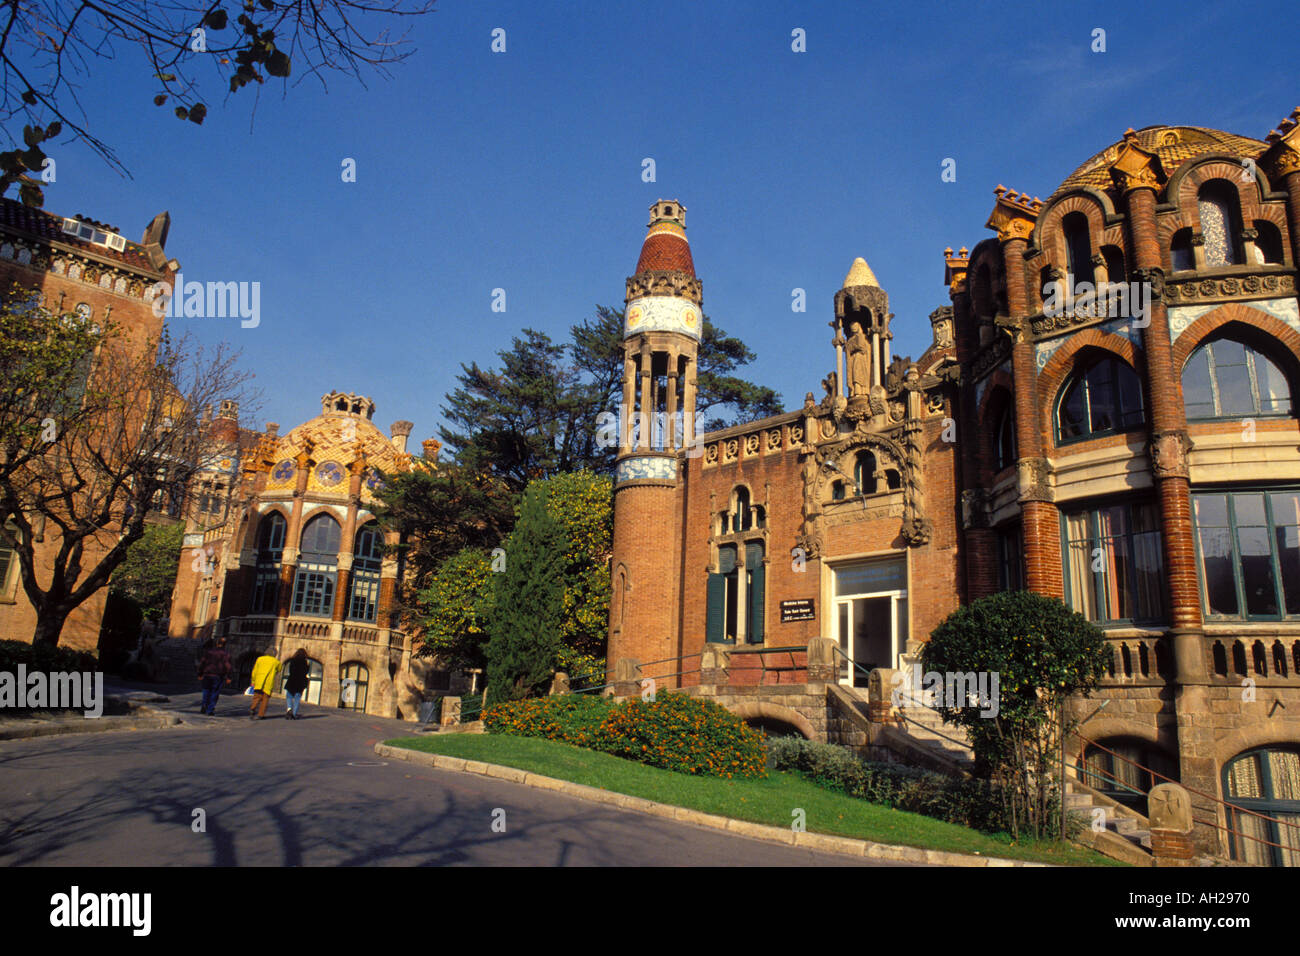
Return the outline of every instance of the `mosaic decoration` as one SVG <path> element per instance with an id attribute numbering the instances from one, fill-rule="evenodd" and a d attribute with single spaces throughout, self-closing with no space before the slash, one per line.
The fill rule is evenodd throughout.
<path id="1" fill-rule="evenodd" d="M 296 467 L 293 461 L 287 459 L 278 463 L 272 473 L 272 478 L 277 482 L 281 483 L 290 481 L 294 476 L 296 471 Z"/>
<path id="2" fill-rule="evenodd" d="M 1250 309 L 1257 309 L 1283 322 L 1300 333 L 1300 308 L 1293 297 L 1275 299 L 1253 300 L 1248 303 Z M 1170 307 L 1168 311 L 1171 340 L 1176 340 L 1197 319 L 1220 306 L 1220 304 L 1212 305 L 1184 306 Z"/>
<path id="3" fill-rule="evenodd" d="M 384 482 L 377 471 L 372 468 L 367 471 L 365 481 L 365 486 L 372 491 L 377 491 L 382 490 L 385 486 Z"/>
<path id="4" fill-rule="evenodd" d="M 339 484 L 345 478 L 346 473 L 340 464 L 334 461 L 327 461 L 320 464 L 316 470 L 317 480 L 323 485 L 329 487 Z"/>
<path id="5" fill-rule="evenodd" d="M 660 480 L 676 480 L 676 458 L 664 456 L 649 456 L 623 459 L 617 463 L 615 481 L 622 482 L 645 479 Z"/>
<path id="6" fill-rule="evenodd" d="M 629 301 L 625 315 L 625 337 L 648 331 L 667 331 L 688 335 L 698 340 L 701 336 L 701 312 L 695 304 L 680 298 L 664 296 L 648 296 Z"/>
<path id="7" fill-rule="evenodd" d="M 1232 248 L 1227 229 L 1227 223 L 1223 207 L 1219 202 L 1213 199 L 1203 199 L 1198 202 L 1198 210 L 1204 244 L 1204 250 L 1206 265 L 1212 267 L 1228 265 L 1232 260 Z"/>

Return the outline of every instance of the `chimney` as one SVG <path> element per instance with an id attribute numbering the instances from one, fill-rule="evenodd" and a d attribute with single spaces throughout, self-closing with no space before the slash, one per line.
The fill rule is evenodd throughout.
<path id="1" fill-rule="evenodd" d="M 165 211 L 154 217 L 146 229 L 141 242 L 145 253 L 154 269 L 160 272 L 164 271 L 167 264 L 167 260 L 164 251 L 170 225 L 170 217 L 169 212 Z"/>
<path id="2" fill-rule="evenodd" d="M 274 422 L 268 422 L 266 425 L 264 434 L 267 439 L 274 439 L 278 437 L 279 424 Z"/>
<path id="3" fill-rule="evenodd" d="M 407 440 L 413 429 L 413 422 L 401 420 L 393 423 L 390 428 L 391 443 L 399 453 L 406 453 Z"/>

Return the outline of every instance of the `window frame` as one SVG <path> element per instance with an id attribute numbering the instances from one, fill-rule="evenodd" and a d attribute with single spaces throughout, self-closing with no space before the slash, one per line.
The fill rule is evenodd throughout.
<path id="1" fill-rule="evenodd" d="M 1114 435 L 1122 435 L 1147 428 L 1148 420 L 1145 391 L 1141 377 L 1133 367 L 1120 356 L 1110 352 L 1078 361 L 1058 390 L 1053 406 L 1053 436 L 1057 448 Z M 1110 362 L 1132 374 L 1136 382 L 1141 416 L 1139 421 L 1128 426 L 1118 425 L 1114 428 L 1098 431 L 1092 431 L 1092 418 L 1091 387 L 1087 383 L 1088 373 L 1105 362 Z M 1078 436 L 1066 437 L 1062 433 L 1061 411 L 1069 392 L 1075 385 L 1084 388 L 1087 432 Z M 1115 412 L 1120 411 L 1118 377 L 1113 377 L 1112 382 L 1116 398 Z M 1114 416 L 1118 420 L 1122 417 L 1122 413 Z"/>
<path id="2" fill-rule="evenodd" d="M 1286 800 L 1277 796 L 1277 789 L 1274 785 L 1271 762 L 1266 756 L 1272 752 L 1296 753 L 1300 749 L 1294 743 L 1272 743 L 1246 750 L 1225 761 L 1220 771 L 1220 780 L 1228 825 L 1232 827 L 1235 821 L 1231 811 L 1235 809 L 1250 811 L 1276 820 L 1279 814 L 1300 814 L 1300 800 Z M 1258 759 L 1260 789 L 1268 793 L 1269 797 L 1235 797 L 1230 795 L 1231 770 L 1238 762 L 1248 759 Z M 1296 853 L 1292 848 L 1264 844 L 1272 866 L 1284 866 L 1283 854 L 1284 850 Z M 1264 822 L 1272 843 L 1283 843 L 1280 824 L 1276 822 Z M 1230 857 L 1235 860 L 1240 859 L 1237 846 L 1243 841 L 1230 831 L 1229 842 Z"/>
<path id="3" fill-rule="evenodd" d="M 378 598 L 380 593 L 382 573 L 382 536 L 374 522 L 368 522 L 359 528 L 354 538 L 352 570 L 350 576 L 346 619 L 366 623 L 375 623 L 378 618 Z M 365 534 L 371 535 L 378 543 L 376 557 L 361 557 L 357 547 Z M 365 602 L 364 610 L 369 610 L 369 615 L 357 615 L 356 604 L 359 597 Z M 366 594 L 358 594 L 362 587 L 366 589 Z"/>
<path id="4" fill-rule="evenodd" d="M 1286 599 L 1276 539 L 1277 526 L 1269 495 L 1276 493 L 1300 493 L 1300 485 L 1289 484 L 1280 486 L 1268 485 L 1259 486 L 1199 487 L 1191 489 L 1190 511 L 1203 616 L 1207 621 L 1231 623 L 1270 622 L 1287 622 L 1300 621 L 1300 613 L 1290 614 L 1285 613 Z M 1241 568 L 1235 508 L 1232 498 L 1238 494 L 1257 494 L 1263 497 L 1267 522 L 1274 593 L 1279 613 L 1274 615 L 1251 614 L 1247 611 L 1244 577 L 1239 573 Z M 1232 552 L 1231 558 L 1238 613 L 1230 615 L 1212 612 L 1209 608 L 1200 530 L 1196 517 L 1195 499 L 1197 495 L 1224 495 L 1227 499 L 1228 527 Z"/>
<path id="5" fill-rule="evenodd" d="M 1066 502 L 1059 507 L 1061 558 L 1064 602 L 1071 610 L 1088 617 L 1087 612 L 1074 606 L 1069 531 L 1068 519 L 1081 511 L 1087 514 L 1088 543 L 1095 546 L 1087 550 L 1089 573 L 1095 589 L 1097 577 L 1106 573 L 1091 570 L 1094 549 L 1102 542 L 1099 521 L 1101 510 L 1122 505 L 1127 510 L 1125 540 L 1127 544 L 1129 591 L 1136 597 L 1138 593 L 1136 556 L 1132 545 L 1136 534 L 1157 534 L 1160 540 L 1159 555 L 1160 608 L 1156 617 L 1105 618 L 1089 619 L 1091 623 L 1103 628 L 1147 626 L 1163 626 L 1169 623 L 1170 600 L 1164 549 L 1164 528 L 1157 498 L 1144 497 Z M 1157 526 L 1153 532 L 1133 532 L 1132 510 L 1138 506 L 1147 506 L 1154 510 Z M 1097 601 L 1099 612 L 1103 610 L 1103 602 Z"/>
<path id="6" fill-rule="evenodd" d="M 1280 363 L 1274 361 L 1273 357 L 1247 340 L 1228 334 L 1210 337 L 1204 340 L 1190 353 L 1180 372 L 1180 389 L 1182 393 L 1184 416 L 1188 422 L 1239 422 L 1246 418 L 1281 419 L 1292 417 L 1296 399 L 1292 391 L 1292 383 Z M 1259 357 L 1273 367 L 1287 384 L 1289 408 L 1280 412 L 1264 412 L 1259 410 L 1243 414 L 1224 414 L 1218 411 L 1214 415 L 1193 417 L 1189 414 L 1186 389 L 1182 387 L 1183 378 L 1194 360 L 1204 351 L 1207 356 L 1207 366 L 1210 383 L 1210 396 L 1214 405 L 1219 407 L 1221 393 L 1214 356 L 1212 349 L 1215 344 L 1226 341 L 1234 343 L 1242 347 L 1246 354 L 1246 367 L 1249 380 L 1251 396 L 1256 409 L 1262 408 L 1258 373 L 1254 357 Z"/>

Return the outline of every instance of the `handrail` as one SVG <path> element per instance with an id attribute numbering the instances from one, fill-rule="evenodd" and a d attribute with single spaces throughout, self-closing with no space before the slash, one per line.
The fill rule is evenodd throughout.
<path id="1" fill-rule="evenodd" d="M 1272 822 L 1300 829 L 1300 824 L 1271 817 L 1228 802 L 1212 795 L 1188 786 L 1175 779 L 1138 763 L 1110 749 L 1076 733 L 1077 738 L 1086 745 L 1090 745 L 1108 753 L 1125 763 L 1144 771 L 1167 782 L 1178 784 L 1190 793 L 1196 794 L 1222 806 Z M 1079 749 L 1079 764 L 1086 767 L 1085 756 L 1086 746 Z"/>

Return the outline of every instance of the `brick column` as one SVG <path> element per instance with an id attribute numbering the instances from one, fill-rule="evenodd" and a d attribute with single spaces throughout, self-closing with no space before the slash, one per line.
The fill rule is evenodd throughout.
<path id="1" fill-rule="evenodd" d="M 1163 297 L 1163 272 L 1155 216 L 1156 184 L 1142 178 L 1130 185 L 1125 194 L 1130 242 L 1135 263 L 1134 276 L 1139 282 L 1149 283 L 1151 291 L 1149 323 L 1143 330 L 1151 424 L 1150 460 L 1162 517 L 1164 554 L 1170 602 L 1170 619 L 1181 681 L 1205 679 L 1202 649 L 1202 620 L 1191 516 L 1187 455 L 1192 443 L 1187 433 L 1179 370 L 1174 368 L 1167 310 Z"/>
<path id="2" fill-rule="evenodd" d="M 1028 232 L 1023 225 L 1017 230 L 999 231 L 1002 247 L 1009 317 L 1006 327 L 1013 338 L 1012 357 L 1022 528 L 1022 543 L 1026 590 L 1050 596 L 1063 597 L 1063 579 L 1061 567 L 1059 512 L 1052 500 L 1048 479 L 1048 466 L 1040 423 L 1042 404 L 1038 388 L 1038 374 L 1033 343 L 1028 332 L 1029 304 L 1024 263 Z"/>

